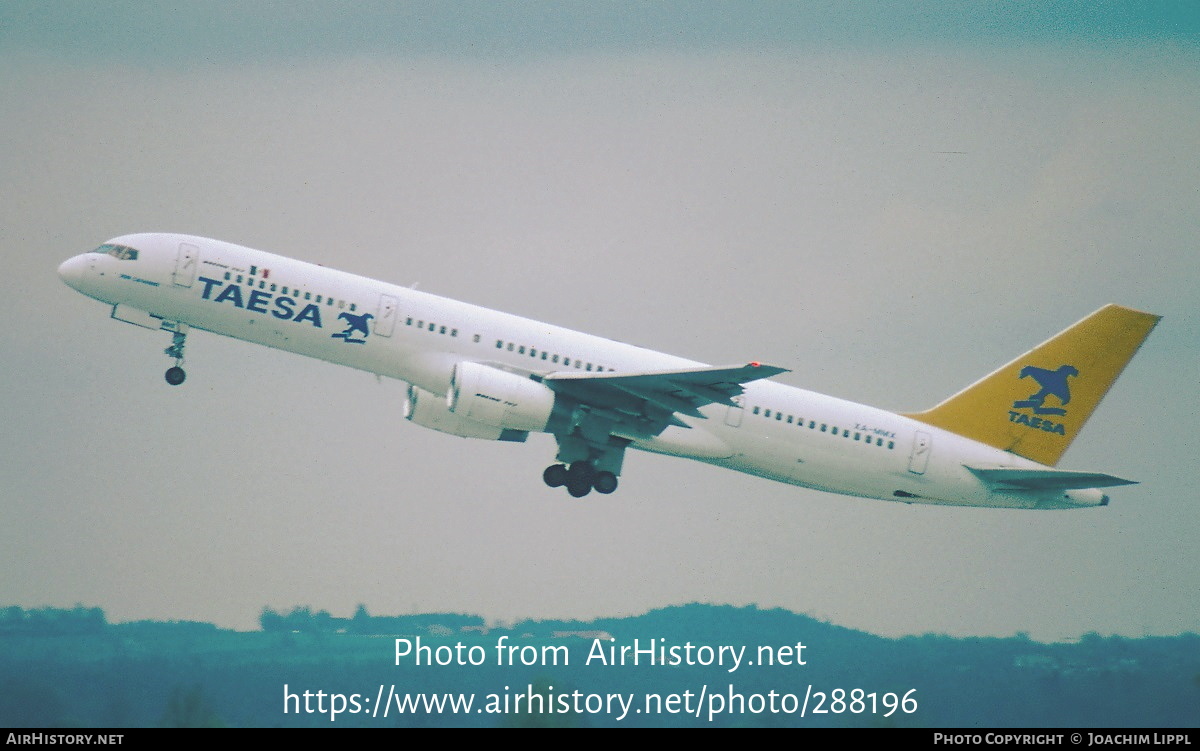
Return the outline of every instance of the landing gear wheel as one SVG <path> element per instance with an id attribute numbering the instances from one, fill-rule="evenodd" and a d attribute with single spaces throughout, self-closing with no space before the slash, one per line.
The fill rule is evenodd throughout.
<path id="1" fill-rule="evenodd" d="M 546 468 L 543 473 L 543 481 L 550 487 L 560 487 L 566 484 L 568 479 L 568 468 L 561 464 L 555 464 Z"/>
<path id="2" fill-rule="evenodd" d="M 589 494 L 592 489 L 592 485 L 590 479 L 584 478 L 583 479 L 575 478 L 568 481 L 566 485 L 570 495 L 576 498 L 581 498 Z"/>
<path id="3" fill-rule="evenodd" d="M 601 471 L 596 474 L 592 480 L 592 486 L 598 493 L 605 494 L 609 494 L 615 491 L 618 485 L 618 479 L 613 473 L 606 471 Z"/>
<path id="4" fill-rule="evenodd" d="M 571 464 L 568 470 L 568 483 L 572 481 L 587 481 L 590 485 L 590 482 L 595 473 L 594 467 L 588 461 L 576 461 Z"/>
<path id="5" fill-rule="evenodd" d="M 165 373 L 165 379 L 168 384 L 175 386 L 182 384 L 186 378 L 186 374 L 182 367 L 175 366 L 168 369 Z"/>

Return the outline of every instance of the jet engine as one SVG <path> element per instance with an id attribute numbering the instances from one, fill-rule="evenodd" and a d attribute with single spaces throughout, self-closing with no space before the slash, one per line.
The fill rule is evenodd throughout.
<path id="1" fill-rule="evenodd" d="M 509 430 L 464 418 L 449 411 L 446 399 L 410 384 L 404 403 L 403 412 L 406 419 L 418 425 L 461 437 L 497 440 L 524 441 L 528 434 L 519 431 Z"/>
<path id="2" fill-rule="evenodd" d="M 446 399 L 447 409 L 457 417 L 495 427 L 521 431 L 541 431 L 545 429 L 554 407 L 555 393 L 542 383 L 503 370 L 473 362 L 460 362 L 455 365 Z"/>

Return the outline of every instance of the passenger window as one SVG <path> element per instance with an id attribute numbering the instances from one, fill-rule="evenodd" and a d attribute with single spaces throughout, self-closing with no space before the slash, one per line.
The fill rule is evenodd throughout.
<path id="1" fill-rule="evenodd" d="M 756 415 L 760 414 L 760 407 L 758 406 L 754 406 L 752 410 L 752 413 Z"/>
<path id="2" fill-rule="evenodd" d="M 502 349 L 503 348 L 503 344 L 502 340 L 497 340 L 496 344 L 496 348 L 498 349 Z"/>
<path id="3" fill-rule="evenodd" d="M 231 279 L 231 272 L 225 272 L 224 277 L 225 280 L 228 281 Z"/>
<path id="4" fill-rule="evenodd" d="M 764 411 L 764 416 L 768 418 L 772 416 L 772 412 L 769 408 Z"/>
<path id="5" fill-rule="evenodd" d="M 515 345 L 511 342 L 510 341 L 507 345 L 507 349 L 509 352 L 513 352 L 515 348 Z"/>
<path id="6" fill-rule="evenodd" d="M 827 432 L 827 424 L 822 424 L 820 428 L 821 432 Z"/>
<path id="7" fill-rule="evenodd" d="M 889 450 L 894 448 L 894 443 L 893 441 L 889 441 L 887 446 Z"/>
<path id="8" fill-rule="evenodd" d="M 571 362 L 570 363 L 570 358 L 565 357 L 564 356 L 563 361 L 564 366 L 570 366 Z"/>
<path id="9" fill-rule="evenodd" d="M 776 412 L 776 418 L 774 418 L 778 421 L 782 421 L 783 415 L 783 413 Z"/>
<path id="10" fill-rule="evenodd" d="M 560 357 L 556 354 L 554 354 L 552 358 L 552 362 L 557 363 L 558 363 Z"/>
<path id="11" fill-rule="evenodd" d="M 545 361 L 546 360 L 548 359 L 548 354 L 546 351 L 542 351 L 541 355 L 541 359 Z"/>
<path id="12" fill-rule="evenodd" d="M 586 364 L 586 370 L 590 372 L 593 368 L 592 362 L 591 364 L 590 362 Z"/>
<path id="13" fill-rule="evenodd" d="M 522 345 L 518 347 L 518 354 L 525 354 L 526 350 L 526 346 Z"/>
<path id="14" fill-rule="evenodd" d="M 350 308 L 351 312 L 356 311 L 356 304 L 352 303 L 351 302 Z"/>
<path id="15" fill-rule="evenodd" d="M 243 276 L 244 275 L 238 274 L 236 280 L 237 284 L 241 284 L 243 280 Z"/>
<path id="16" fill-rule="evenodd" d="M 448 328 L 444 325 L 440 327 L 439 332 L 441 334 L 446 334 L 447 329 Z"/>

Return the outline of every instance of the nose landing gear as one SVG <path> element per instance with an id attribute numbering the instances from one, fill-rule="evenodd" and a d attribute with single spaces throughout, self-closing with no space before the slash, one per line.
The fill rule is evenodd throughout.
<path id="1" fill-rule="evenodd" d="M 173 386 L 181 385 L 186 377 L 186 373 L 182 367 L 184 356 L 184 350 L 186 339 L 186 328 L 183 324 L 179 324 L 178 328 L 174 330 L 172 344 L 164 350 L 165 354 L 175 359 L 175 365 L 167 370 L 164 377 L 167 383 Z"/>

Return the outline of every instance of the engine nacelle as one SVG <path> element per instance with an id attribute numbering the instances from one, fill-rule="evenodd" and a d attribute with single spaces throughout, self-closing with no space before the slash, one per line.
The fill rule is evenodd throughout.
<path id="1" fill-rule="evenodd" d="M 446 399 L 416 386 L 410 385 L 404 403 L 403 412 L 406 419 L 418 425 L 456 436 L 492 440 L 501 440 L 506 432 L 514 433 L 501 428 L 466 419 L 449 411 L 447 407 Z"/>
<path id="2" fill-rule="evenodd" d="M 446 401 L 447 407 L 454 415 L 473 421 L 511 430 L 528 431 L 542 431 L 547 426 L 555 401 L 555 393 L 542 383 L 506 371 L 472 362 L 460 362 L 455 365 Z"/>

